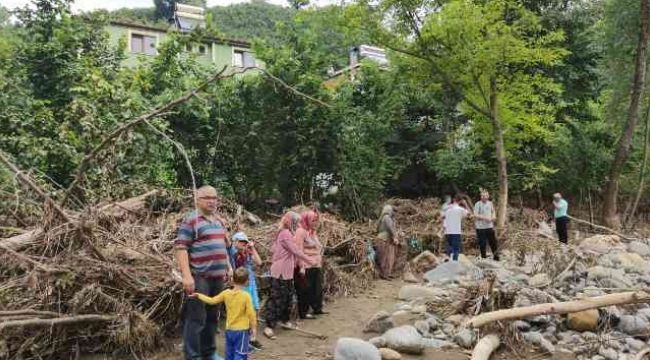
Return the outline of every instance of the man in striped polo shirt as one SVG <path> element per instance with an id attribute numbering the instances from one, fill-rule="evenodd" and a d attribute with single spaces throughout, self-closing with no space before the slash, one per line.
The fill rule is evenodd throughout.
<path id="1" fill-rule="evenodd" d="M 223 290 L 224 284 L 232 275 L 232 270 L 228 256 L 226 241 L 227 233 L 224 222 L 217 216 L 217 192 L 212 186 L 202 186 L 195 193 L 197 209 L 189 214 L 179 226 L 175 243 L 177 262 L 181 272 L 184 291 L 188 295 L 198 292 L 211 296 L 215 296 Z M 216 354 L 215 336 L 217 331 L 218 310 L 216 306 L 206 305 L 196 298 L 187 298 L 183 310 L 183 348 L 186 360 L 205 360 L 220 359 Z"/>

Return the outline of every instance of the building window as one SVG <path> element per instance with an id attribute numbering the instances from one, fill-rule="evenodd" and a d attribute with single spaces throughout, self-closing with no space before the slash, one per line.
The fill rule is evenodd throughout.
<path id="1" fill-rule="evenodd" d="M 204 55 L 207 53 L 207 47 L 204 45 L 199 45 L 198 50 L 199 54 Z"/>
<path id="2" fill-rule="evenodd" d="M 185 51 L 188 52 L 192 52 L 192 45 L 190 44 L 186 44 L 185 47 Z"/>
<path id="3" fill-rule="evenodd" d="M 131 36 L 131 52 L 137 54 L 156 55 L 156 37 L 133 33 Z"/>
<path id="4" fill-rule="evenodd" d="M 254 54 L 253 53 L 241 50 L 234 50 L 233 55 L 233 67 L 254 67 L 256 66 Z"/>

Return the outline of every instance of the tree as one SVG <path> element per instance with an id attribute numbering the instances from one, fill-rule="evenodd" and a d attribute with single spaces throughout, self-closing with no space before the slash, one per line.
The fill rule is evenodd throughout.
<path id="1" fill-rule="evenodd" d="M 391 31 L 402 35 L 396 38 L 376 24 L 377 37 L 386 47 L 404 55 L 404 59 L 420 69 L 417 74 L 443 84 L 463 98 L 462 109 L 471 120 L 470 127 L 481 134 L 479 138 L 491 137 L 497 166 L 499 194 L 497 212 L 499 229 L 505 227 L 508 198 L 508 155 L 533 139 L 548 139 L 552 133 L 554 108 L 547 101 L 548 96 L 559 92 L 560 88 L 549 79 L 543 69 L 557 64 L 567 52 L 554 45 L 564 38 L 560 32 L 546 31 L 542 28 L 538 17 L 514 1 L 504 0 L 485 2 L 466 0 L 455 0 L 441 3 L 434 1 L 409 2 L 387 1 L 382 2 L 383 15 L 378 21 L 389 15 L 393 18 Z"/>
<path id="2" fill-rule="evenodd" d="M 650 0 L 641 0 L 640 27 L 638 38 L 638 42 L 636 50 L 634 75 L 632 80 L 630 100 L 627 115 L 627 120 L 622 134 L 616 146 L 616 152 L 609 173 L 603 195 L 603 206 L 602 213 L 603 221 L 606 226 L 615 227 L 620 227 L 620 220 L 617 213 L 617 200 L 619 189 L 619 183 L 623 168 L 629 156 L 633 137 L 639 117 L 640 108 L 646 80 L 647 62 L 647 49 L 650 30 Z"/>

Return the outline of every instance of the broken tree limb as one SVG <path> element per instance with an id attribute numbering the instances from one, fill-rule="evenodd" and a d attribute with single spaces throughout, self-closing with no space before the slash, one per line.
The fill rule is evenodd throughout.
<path id="1" fill-rule="evenodd" d="M 19 320 L 0 322 L 0 333 L 6 330 L 34 328 L 48 328 L 57 326 L 61 326 L 97 322 L 110 322 L 114 321 L 118 318 L 117 316 L 105 315 L 90 314 L 88 315 L 81 315 L 55 318 L 51 319 L 40 319 Z"/>
<path id="2" fill-rule="evenodd" d="M 598 229 L 606 231 L 610 233 L 618 236 L 623 239 L 630 241 L 640 240 L 639 239 L 630 237 L 619 232 L 613 229 L 600 225 L 595 224 L 588 221 L 576 218 L 572 216 L 568 216 L 570 219 L 576 222 L 591 226 Z"/>
<path id="3" fill-rule="evenodd" d="M 612 294 L 572 301 L 564 302 L 538 304 L 531 306 L 500 310 L 481 314 L 470 319 L 467 324 L 469 327 L 478 328 L 497 321 L 514 320 L 540 315 L 557 314 L 566 314 L 615 305 L 632 304 L 645 302 L 650 304 L 650 292 L 643 290 L 630 292 Z"/>
<path id="4" fill-rule="evenodd" d="M 471 360 L 488 360 L 493 352 L 498 348 L 500 344 L 500 340 L 498 335 L 494 334 L 490 334 L 482 338 L 481 338 L 473 350 Z"/>
<path id="5" fill-rule="evenodd" d="M 31 180 L 29 176 L 25 175 L 17 166 L 10 161 L 8 157 L 0 150 L 0 162 L 2 163 L 11 171 L 26 185 L 35 192 L 42 198 L 47 202 L 51 204 L 53 208 L 61 217 L 64 221 L 69 222 L 72 220 L 70 218 L 66 213 L 63 208 L 55 203 L 50 196 L 35 183 Z"/>
<path id="6" fill-rule="evenodd" d="M 15 258 L 19 259 L 32 265 L 37 269 L 47 273 L 62 273 L 67 271 L 65 270 L 52 268 L 39 262 L 32 259 L 28 256 L 24 255 L 6 247 L 2 244 L 0 244 L 0 249 L 6 252 Z"/>
<path id="7" fill-rule="evenodd" d="M 28 309 L 22 310 L 14 310 L 0 311 L 0 321 L 2 317 L 17 316 L 28 316 L 49 317 L 59 317 L 60 315 L 59 313 L 48 311 L 43 311 Z"/>
<path id="8" fill-rule="evenodd" d="M 102 142 L 86 154 L 77 168 L 73 180 L 66 191 L 61 203 L 62 208 L 76 188 L 91 162 L 96 158 L 99 153 L 103 150 L 113 141 L 126 131 L 150 119 L 154 118 L 167 111 L 187 101 L 204 89 L 210 84 L 220 79 L 227 68 L 225 65 L 221 70 L 216 73 L 207 80 L 195 88 L 186 92 L 185 94 L 166 104 L 158 107 L 147 113 L 125 123 L 103 138 Z"/>

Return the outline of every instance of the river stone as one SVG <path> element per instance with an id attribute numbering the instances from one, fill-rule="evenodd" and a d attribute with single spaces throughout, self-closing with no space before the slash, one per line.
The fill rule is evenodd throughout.
<path id="1" fill-rule="evenodd" d="M 629 335 L 638 335 L 643 334 L 647 332 L 649 328 L 649 323 L 646 319 L 636 316 L 628 315 L 624 315 L 620 317 L 620 322 L 618 326 L 619 330 Z"/>
<path id="2" fill-rule="evenodd" d="M 638 310 L 636 315 L 644 318 L 649 321 L 650 321 L 650 308 L 644 308 L 639 310 Z"/>
<path id="3" fill-rule="evenodd" d="M 567 314 L 567 324 L 568 328 L 573 330 L 582 332 L 585 331 L 595 331 L 598 327 L 599 313 L 597 309 L 592 309 L 574 313 Z"/>
<path id="4" fill-rule="evenodd" d="M 423 339 L 415 327 L 406 325 L 389 330 L 382 336 L 386 342 L 386 346 L 401 353 L 414 354 L 418 355 L 422 353 L 424 348 L 422 341 Z"/>
<path id="5" fill-rule="evenodd" d="M 462 329 L 454 338 L 455 342 L 459 344 L 462 347 L 467 349 L 472 348 L 477 339 L 475 332 L 471 330 L 467 329 Z"/>
<path id="6" fill-rule="evenodd" d="M 628 250 L 631 252 L 636 253 L 644 257 L 650 256 L 650 246 L 647 244 L 643 242 L 637 241 L 632 241 L 628 246 Z"/>
<path id="7" fill-rule="evenodd" d="M 394 327 L 395 325 L 389 313 L 385 311 L 381 311 L 376 314 L 367 322 L 365 327 L 363 331 L 365 333 L 378 333 L 382 334 L 386 331 Z"/>
<path id="8" fill-rule="evenodd" d="M 526 332 L 530 330 L 531 329 L 531 325 L 528 322 L 520 320 L 518 320 L 514 322 L 513 325 L 516 329 L 522 332 Z"/>
<path id="9" fill-rule="evenodd" d="M 334 353 L 334 360 L 381 360 L 381 356 L 378 349 L 370 343 L 360 339 L 343 337 L 337 341 Z"/>
<path id="10" fill-rule="evenodd" d="M 443 284 L 460 280 L 461 278 L 469 273 L 475 267 L 471 266 L 464 262 L 460 261 L 448 261 L 425 273 L 424 277 L 426 281 L 430 283 L 439 284 Z"/>
<path id="11" fill-rule="evenodd" d="M 427 337 L 425 336 L 430 335 L 429 333 L 430 329 L 428 324 L 427 321 L 421 320 L 415 322 L 414 326 L 422 336 Z"/>
<path id="12" fill-rule="evenodd" d="M 632 350 L 636 352 L 640 351 L 642 349 L 646 346 L 646 343 L 640 340 L 633 338 L 629 337 L 625 339 L 627 346 Z"/>
<path id="13" fill-rule="evenodd" d="M 598 354 L 608 360 L 617 360 L 619 359 L 617 351 L 611 348 L 605 348 L 601 347 L 599 350 Z"/>
<path id="14" fill-rule="evenodd" d="M 540 347 L 546 351 L 551 354 L 555 352 L 555 348 L 553 344 L 545 338 L 541 333 L 537 332 L 530 332 L 526 333 L 523 333 L 523 339 L 532 344 L 536 345 Z"/>
<path id="15" fill-rule="evenodd" d="M 368 342 L 375 346 L 375 347 L 380 348 L 385 346 L 385 340 L 383 337 L 379 336 L 380 337 L 374 337 L 368 340 Z"/>
<path id="16" fill-rule="evenodd" d="M 629 288 L 633 286 L 630 280 L 626 277 L 624 269 L 618 269 L 608 268 L 600 266 L 596 266 L 588 269 L 588 275 L 586 279 L 596 281 L 611 280 L 611 283 L 618 284 L 614 287 L 622 287 Z"/>
<path id="17" fill-rule="evenodd" d="M 381 357 L 382 360 L 398 360 L 402 359 L 402 355 L 397 352 L 389 348 L 380 348 L 379 350 Z"/>
<path id="18" fill-rule="evenodd" d="M 442 320 L 436 316 L 434 315 L 428 315 L 426 321 L 429 327 L 430 331 L 433 331 L 439 329 L 442 323 Z"/>

